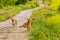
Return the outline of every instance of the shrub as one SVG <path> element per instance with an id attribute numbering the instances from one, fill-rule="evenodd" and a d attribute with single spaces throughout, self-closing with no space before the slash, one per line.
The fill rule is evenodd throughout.
<path id="1" fill-rule="evenodd" d="M 23 10 L 28 9 L 35 8 L 37 6 L 33 3 L 31 4 L 26 4 L 24 5 L 20 4 L 19 7 L 21 7 Z"/>
<path id="2" fill-rule="evenodd" d="M 31 9 L 31 5 L 27 4 L 29 5 L 26 4 L 23 9 Z"/>
<path id="3" fill-rule="evenodd" d="M 35 4 L 31 4 L 31 7 L 34 8 L 38 5 Z"/>

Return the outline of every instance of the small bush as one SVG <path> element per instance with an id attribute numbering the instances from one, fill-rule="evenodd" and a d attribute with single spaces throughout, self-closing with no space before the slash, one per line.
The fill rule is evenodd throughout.
<path id="1" fill-rule="evenodd" d="M 27 9 L 31 9 L 36 7 L 36 6 L 33 2 L 32 4 L 28 4 L 22 5 L 20 3 L 19 8 L 20 6 L 23 10 Z"/>
<path id="2" fill-rule="evenodd" d="M 25 5 L 23 9 L 31 9 L 32 8 L 31 5 Z"/>
<path id="3" fill-rule="evenodd" d="M 31 7 L 34 8 L 36 7 L 36 4 L 31 4 Z"/>

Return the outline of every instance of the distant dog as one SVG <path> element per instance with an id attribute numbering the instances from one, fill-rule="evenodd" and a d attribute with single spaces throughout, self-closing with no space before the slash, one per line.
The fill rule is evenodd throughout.
<path id="1" fill-rule="evenodd" d="M 12 22 L 12 26 L 15 27 L 17 27 L 17 20 L 13 18 L 11 18 Z"/>
<path id="2" fill-rule="evenodd" d="M 29 30 L 31 26 L 31 22 L 28 18 L 26 23 L 25 23 L 21 26 L 20 27 L 28 28 L 26 29 Z"/>

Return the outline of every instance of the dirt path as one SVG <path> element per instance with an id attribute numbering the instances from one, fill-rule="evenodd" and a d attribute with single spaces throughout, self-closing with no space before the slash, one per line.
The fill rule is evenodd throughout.
<path id="1" fill-rule="evenodd" d="M 16 28 L 12 27 L 12 26 L 11 22 L 12 24 L 11 19 L 9 19 L 3 22 L 0 22 L 0 40 L 28 40 L 28 36 L 27 38 L 28 34 L 28 32 L 25 32 L 28 30 L 25 28 L 19 28 L 19 26 L 21 26 L 28 21 L 26 20 L 29 19 L 31 15 L 33 10 L 38 9 L 40 7 L 28 10 L 25 10 L 21 12 L 15 16 L 13 18 L 17 20 L 17 27 Z"/>
<path id="2" fill-rule="evenodd" d="M 16 29 L 14 28 L 9 31 L 11 32 L 4 31 L 6 32 L 0 32 L 0 40 L 28 40 L 27 34 L 29 33 L 25 32 L 25 28 L 21 28 L 17 29 L 16 27 Z"/>
<path id="3" fill-rule="evenodd" d="M 27 22 L 27 20 L 30 16 L 32 12 L 33 9 L 29 9 L 31 10 L 25 10 L 21 12 L 12 18 L 16 19 L 18 24 L 16 28 L 12 27 L 11 23 L 11 19 L 7 20 L 3 22 L 0 22 L 0 40 L 28 40 L 27 35 L 29 33 L 25 32 L 28 30 L 25 28 L 19 28 L 19 26 L 20 26 Z"/>
<path id="4" fill-rule="evenodd" d="M 15 16 L 14 15 L 13 19 L 17 20 L 18 25 L 16 26 L 20 26 L 24 24 L 22 23 L 25 23 L 30 16 L 32 12 L 33 9 L 29 10 L 25 10 L 21 12 Z M 9 26 L 13 26 L 11 24 L 11 22 L 12 24 L 11 19 L 8 19 L 8 20 L 1 22 L 0 21 L 0 26 L 1 28 Z"/>

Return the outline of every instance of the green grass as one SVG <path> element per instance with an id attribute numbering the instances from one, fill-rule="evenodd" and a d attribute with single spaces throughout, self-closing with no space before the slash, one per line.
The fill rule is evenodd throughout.
<path id="1" fill-rule="evenodd" d="M 21 5 L 20 3 L 19 7 L 20 7 L 24 10 L 31 9 L 37 7 L 37 5 L 33 3 L 29 4 Z"/>
<path id="2" fill-rule="evenodd" d="M 6 7 L 5 7 L 1 9 L 0 10 L 0 21 L 3 21 L 10 18 L 11 17 L 15 15 L 22 10 L 19 6 L 8 6 Z"/>
<path id="3" fill-rule="evenodd" d="M 0 22 L 4 21 L 12 17 L 13 16 L 14 16 L 20 12 L 20 11 L 30 9 L 35 8 L 37 6 L 34 4 L 29 4 L 23 5 L 21 4 L 17 6 L 7 6 L 0 9 Z"/>
<path id="4" fill-rule="evenodd" d="M 59 12 L 60 14 L 60 12 L 56 11 L 58 10 L 54 10 L 50 8 L 40 8 L 42 9 L 34 10 L 33 12 L 30 19 L 31 19 L 32 26 L 30 31 L 29 34 L 30 38 L 28 39 L 33 40 L 60 40 L 60 24 L 59 26 L 60 22 L 59 20 L 60 16 Z M 56 16 L 57 15 L 59 16 Z M 54 20 L 55 20 L 55 21 L 54 22 Z M 53 22 L 53 23 L 52 24 L 52 22 Z"/>

